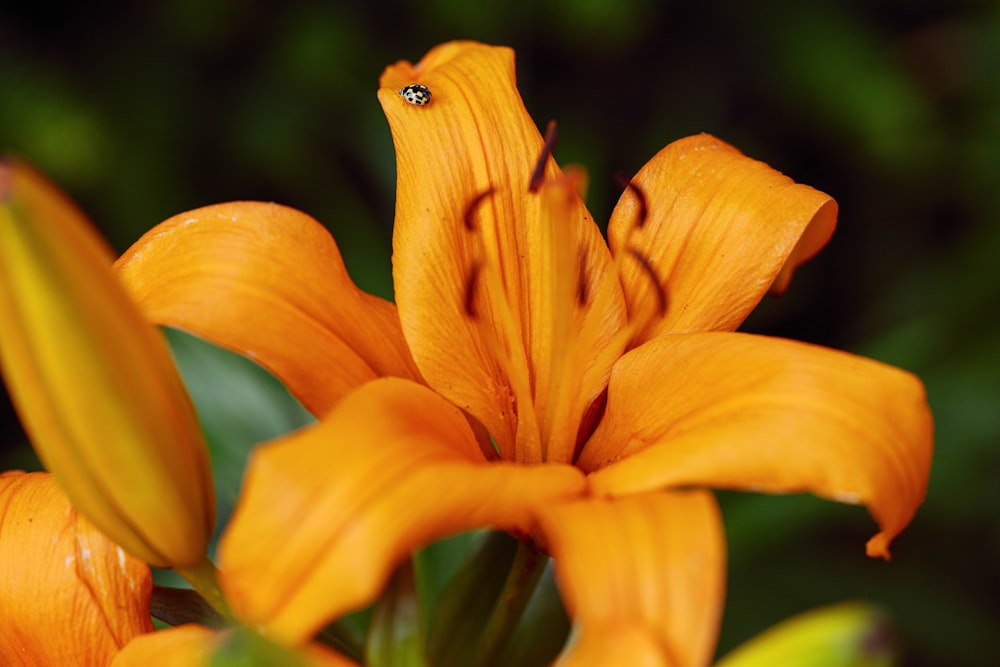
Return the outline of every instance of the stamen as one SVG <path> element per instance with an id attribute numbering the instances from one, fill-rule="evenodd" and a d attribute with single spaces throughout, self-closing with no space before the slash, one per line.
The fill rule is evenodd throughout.
<path id="1" fill-rule="evenodd" d="M 583 446 L 593 433 L 597 425 L 601 420 L 606 410 L 608 398 L 608 391 L 606 387 L 597 398 L 592 401 L 583 414 L 581 418 L 576 440 L 572 461 L 575 462 L 578 458 Z"/>
<path id="2" fill-rule="evenodd" d="M 667 294 L 660 281 L 655 268 L 647 257 L 633 247 L 629 247 L 628 251 L 631 256 L 637 260 L 654 287 L 657 295 L 658 307 L 659 314 L 661 317 L 666 315 L 668 303 L 667 302 Z"/>
<path id="3" fill-rule="evenodd" d="M 628 321 L 596 355 L 585 377 L 584 386 L 591 386 L 601 376 L 605 377 L 611 367 L 623 352 L 631 348 L 631 344 L 635 335 L 645 327 L 653 316 L 651 304 L 638 304 L 636 311 L 630 309 Z M 668 295 L 660 280 L 655 268 L 648 258 L 633 246 L 627 246 L 628 254 L 620 252 L 614 254 L 611 270 L 601 285 L 595 297 L 595 304 L 592 308 L 601 313 L 613 292 L 612 285 L 619 286 L 618 277 L 622 275 L 623 258 L 630 256 L 637 260 L 656 291 L 659 313 L 661 317 L 665 315 L 668 307 Z M 587 334 L 588 339 L 596 340 L 596 334 L 592 332 Z M 635 227 L 630 227 L 626 237 L 630 236 Z"/>
<path id="4" fill-rule="evenodd" d="M 482 267 L 480 263 L 476 262 L 471 267 L 466 280 L 463 304 L 464 310 L 467 316 L 472 320 L 476 320 L 478 316 L 476 309 L 476 291 L 478 284 Z"/>
<path id="5" fill-rule="evenodd" d="M 496 437 L 495 444 L 502 460 L 517 460 L 524 463 L 538 463 L 541 450 L 538 424 L 531 409 L 532 401 L 530 375 L 520 322 L 507 296 L 507 290 L 502 278 L 499 259 L 488 251 L 495 239 L 490 238 L 490 229 L 481 228 L 476 218 L 479 208 L 496 189 L 490 188 L 472 197 L 463 214 L 463 227 L 471 236 L 473 255 L 463 287 L 462 307 L 466 315 L 482 333 L 482 339 L 489 349 L 501 375 L 506 378 L 512 395 L 511 408 L 517 415 L 513 440 L 504 433 L 491 434 Z"/>
<path id="6" fill-rule="evenodd" d="M 624 190 L 632 192 L 636 198 L 638 203 L 639 209 L 635 226 L 640 229 L 644 227 L 648 218 L 649 209 L 648 206 L 648 199 L 642 189 L 630 179 L 623 175 L 617 175 L 616 180 Z"/>
<path id="7" fill-rule="evenodd" d="M 544 144 L 541 152 L 537 161 L 529 183 L 529 192 L 536 193 L 544 180 L 544 174 L 545 168 L 548 158 L 552 155 L 557 139 L 557 126 L 556 121 L 550 120 L 547 127 Z"/>
<path id="8" fill-rule="evenodd" d="M 638 211 L 635 223 L 624 227 L 622 235 L 613 246 L 612 264 L 593 295 L 585 295 L 594 301 L 589 307 L 595 312 L 604 312 L 619 289 L 625 262 L 629 256 L 636 260 L 651 283 L 656 293 L 656 305 L 660 317 L 665 316 L 669 305 L 667 292 L 654 265 L 631 241 L 646 223 L 648 216 L 648 199 L 638 184 L 622 179 L 623 188 L 635 194 Z M 645 300 L 629 308 L 627 322 L 593 355 L 580 386 L 591 387 L 607 382 L 612 367 L 624 352 L 631 348 L 634 338 L 655 317 L 652 304 Z M 604 394 L 597 397 L 586 409 L 581 419 L 572 461 L 578 460 L 606 405 L 606 389 Z M 593 325 L 584 327 L 578 336 L 586 343 L 580 349 L 593 349 L 600 332 L 600 325 L 596 320 Z M 581 280 L 581 286 L 588 284 Z"/>
<path id="9" fill-rule="evenodd" d="M 466 229 L 471 232 L 476 230 L 476 224 L 475 215 L 478 209 L 486 198 L 494 194 L 495 189 L 492 187 L 475 196 L 466 207 L 463 218 L 463 222 Z"/>
<path id="10" fill-rule="evenodd" d="M 513 397 L 511 408 L 517 415 L 515 441 L 508 443 L 496 442 L 503 460 L 515 460 L 520 463 L 538 463 L 541 459 L 541 439 L 538 421 L 533 409 L 530 373 L 527 363 L 528 359 L 512 307 L 507 298 L 490 299 L 491 294 L 505 294 L 499 273 L 492 264 L 477 265 L 477 283 L 480 275 L 484 286 L 483 293 L 491 310 L 493 321 L 484 327 L 484 339 L 503 376 L 507 378 Z M 474 305 L 474 297 L 468 300 Z"/>
<path id="11" fill-rule="evenodd" d="M 577 296 L 578 306 L 582 307 L 586 306 L 588 299 L 588 274 L 586 261 L 588 257 L 582 247 L 578 254 L 578 273 Z"/>

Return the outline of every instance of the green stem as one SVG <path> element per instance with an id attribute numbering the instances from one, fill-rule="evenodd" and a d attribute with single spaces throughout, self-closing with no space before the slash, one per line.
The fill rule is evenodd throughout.
<path id="1" fill-rule="evenodd" d="M 488 667 L 496 663 L 505 649 L 509 639 L 515 630 L 529 601 L 545 569 L 548 558 L 529 543 L 520 541 L 512 564 L 502 590 L 491 615 L 481 635 L 476 651 L 476 659 L 472 664 Z"/>
<path id="2" fill-rule="evenodd" d="M 318 633 L 315 639 L 320 643 L 334 648 L 359 664 L 361 664 L 364 656 L 362 641 L 354 630 L 341 620 L 326 627 Z"/>
<path id="3" fill-rule="evenodd" d="M 192 566 L 182 568 L 178 567 L 174 570 L 185 579 L 219 615 L 229 622 L 233 622 L 233 616 L 218 584 L 218 571 L 206 554 L 200 561 Z"/>

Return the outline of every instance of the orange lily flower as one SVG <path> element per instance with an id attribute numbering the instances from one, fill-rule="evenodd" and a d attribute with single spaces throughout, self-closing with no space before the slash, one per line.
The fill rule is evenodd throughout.
<path id="1" fill-rule="evenodd" d="M 846 353 L 734 331 L 768 290 L 784 291 L 795 268 L 820 250 L 834 230 L 837 204 L 825 194 L 799 184 L 706 134 L 669 144 L 634 177 L 612 215 L 606 244 L 578 195 L 580 176 L 560 171 L 516 91 L 511 50 L 455 41 L 435 48 L 416 65 L 401 61 L 383 72 L 378 95 L 391 126 L 397 154 L 397 207 L 393 241 L 396 306 L 360 292 L 348 279 L 333 240 L 308 216 L 277 205 L 242 202 L 209 207 L 171 218 L 140 239 L 117 263 L 124 280 L 151 320 L 184 329 L 251 357 L 275 373 L 322 422 L 256 451 L 238 509 L 220 547 L 224 587 L 235 611 L 281 641 L 300 642 L 330 619 L 370 602 L 397 563 L 422 544 L 455 531 L 490 525 L 528 538 L 551 554 L 577 631 L 559 664 L 608 665 L 610 655 L 627 655 L 629 664 L 705 665 L 711 658 L 722 601 L 725 550 L 717 506 L 706 486 L 815 494 L 868 507 L 879 526 L 867 553 L 888 558 L 888 542 L 906 526 L 924 495 L 932 448 L 931 419 L 920 380 L 903 371 Z M 410 104 L 397 91 L 418 81 L 432 93 L 428 104 Z"/>
<path id="2" fill-rule="evenodd" d="M 7 666 L 54 667 L 105 665 L 134 637 L 154 630 L 148 610 L 153 581 L 148 567 L 113 543 L 77 512 L 48 473 L 7 472 L 0 474 L 0 583 L 0 663 Z"/>

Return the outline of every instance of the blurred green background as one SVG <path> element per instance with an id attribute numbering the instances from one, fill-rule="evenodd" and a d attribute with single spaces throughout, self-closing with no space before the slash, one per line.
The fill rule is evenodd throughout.
<path id="1" fill-rule="evenodd" d="M 1000 346 L 997 339 L 1000 284 L 1000 2 L 943 0 L 793 1 L 516 0 L 494 4 L 441 0 L 408 4 L 176 0 L 153 3 L 5 1 L 0 10 L 0 149 L 32 160 L 77 199 L 119 251 L 169 215 L 210 203 L 237 198 L 275 200 L 308 212 L 331 227 L 355 281 L 368 290 L 390 297 L 390 243 L 394 187 L 393 144 L 374 94 L 382 67 L 400 58 L 415 60 L 440 40 L 471 38 L 516 47 L 521 92 L 536 122 L 560 121 L 559 161 L 586 165 L 591 177 L 589 204 L 597 219 L 606 219 L 617 196 L 612 174 L 632 173 L 669 140 L 708 130 L 797 179 L 836 196 L 841 206 L 840 228 L 826 251 L 800 272 L 786 297 L 764 303 L 744 328 L 863 353 L 913 370 L 924 378 L 937 419 L 937 450 L 927 502 L 895 546 L 891 564 L 866 559 L 862 546 L 875 529 L 864 511 L 807 498 L 722 494 L 731 550 L 729 596 L 720 646 L 723 651 L 791 614 L 829 602 L 861 598 L 882 605 L 896 620 L 907 666 L 996 664 L 1000 598 Z M 177 334 L 173 341 L 216 451 L 223 505 L 235 499 L 241 461 L 251 443 L 301 424 L 303 414 L 247 363 Z M 2 409 L 2 467 L 32 466 L 10 407 Z"/>

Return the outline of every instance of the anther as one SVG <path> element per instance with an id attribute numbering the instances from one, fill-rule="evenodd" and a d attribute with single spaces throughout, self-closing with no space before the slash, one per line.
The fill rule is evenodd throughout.
<path id="1" fill-rule="evenodd" d="M 590 404 L 582 416 L 578 430 L 572 460 L 575 462 L 579 456 L 584 444 L 591 436 L 605 414 L 608 398 L 608 391 L 606 387 L 601 394 Z"/>
<path id="2" fill-rule="evenodd" d="M 640 229 L 644 227 L 648 218 L 648 199 L 642 189 L 630 179 L 623 175 L 619 175 L 615 179 L 624 190 L 633 193 L 637 201 L 639 209 L 635 226 Z"/>
<path id="3" fill-rule="evenodd" d="M 627 250 L 631 256 L 637 260 L 654 287 L 657 295 L 658 307 L 659 314 L 661 317 L 666 314 L 668 305 L 667 295 L 665 290 L 661 283 L 654 267 L 648 258 L 640 252 L 635 247 L 631 247 Z"/>
<path id="4" fill-rule="evenodd" d="M 536 193 L 543 183 L 545 167 L 548 159 L 553 153 L 557 139 L 557 125 L 555 120 L 550 120 L 547 127 L 544 143 L 530 180 L 529 185 L 529 192 Z"/>
<path id="5" fill-rule="evenodd" d="M 587 274 L 587 255 L 583 248 L 580 248 L 578 256 L 578 272 L 577 299 L 578 304 L 581 308 L 586 305 L 589 297 L 588 291 Z"/>
<path id="6" fill-rule="evenodd" d="M 463 305 L 466 315 L 471 319 L 476 320 L 478 315 L 475 306 L 475 300 L 476 292 L 482 268 L 478 262 L 472 265 L 466 279 Z"/>
<path id="7" fill-rule="evenodd" d="M 466 207 L 463 218 L 464 227 L 469 231 L 475 231 L 476 227 L 475 214 L 486 198 L 490 196 L 494 193 L 494 188 L 491 187 L 475 196 Z"/>

